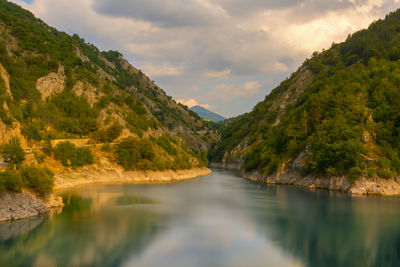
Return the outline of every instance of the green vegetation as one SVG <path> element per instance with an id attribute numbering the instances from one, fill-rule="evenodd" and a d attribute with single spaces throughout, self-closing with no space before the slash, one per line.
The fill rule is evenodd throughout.
<path id="1" fill-rule="evenodd" d="M 3 172 L 0 172 L 0 192 L 2 191 L 21 192 L 24 185 L 24 181 L 23 181 L 21 176 L 20 173 L 19 173 L 15 171 L 10 168 Z"/>
<path id="2" fill-rule="evenodd" d="M 54 149 L 54 157 L 58 160 L 65 166 L 70 166 L 75 167 L 93 164 L 94 160 L 93 156 L 89 148 L 77 147 L 73 144 L 69 142 L 60 142 Z"/>
<path id="3" fill-rule="evenodd" d="M 54 183 L 54 174 L 48 169 L 33 165 L 27 166 L 21 165 L 25 159 L 25 153 L 21 146 L 18 138 L 12 138 L 10 141 L 2 146 L 3 157 L 10 163 L 5 171 L 0 173 L 0 191 L 4 191 L 21 192 L 22 188 L 25 187 L 32 189 L 41 196 L 46 196 L 52 192 Z M 44 161 L 44 155 L 37 152 L 35 152 L 35 157 L 39 164 Z"/>
<path id="4" fill-rule="evenodd" d="M 152 144 L 149 140 L 130 137 L 132 138 L 127 138 L 121 141 L 117 146 L 116 150 L 118 163 L 122 166 L 127 170 L 145 170 L 152 169 L 152 162 L 156 157 Z"/>
<path id="5" fill-rule="evenodd" d="M 119 123 L 115 123 L 105 129 L 100 130 L 96 133 L 94 137 L 98 142 L 103 143 L 108 143 L 113 141 L 119 137 L 120 136 L 123 129 L 122 125 L 119 124 Z"/>
<path id="6" fill-rule="evenodd" d="M 194 152 L 184 144 L 180 144 L 177 140 L 168 135 L 165 134 L 157 138 L 155 137 L 141 139 L 133 137 L 123 139 L 115 148 L 115 152 L 118 163 L 126 170 L 165 170 L 169 169 L 174 170 L 181 170 L 201 166 L 205 166 L 208 162 L 204 151 L 196 153 Z M 190 159 L 197 159 L 198 163 Z"/>
<path id="7" fill-rule="evenodd" d="M 178 152 L 175 146 L 178 143 L 170 136 L 165 134 L 157 138 L 152 137 L 151 140 L 158 145 L 164 149 L 169 155 L 174 156 L 178 155 Z"/>
<path id="8" fill-rule="evenodd" d="M 25 159 L 25 153 L 20 144 L 20 140 L 19 139 L 14 137 L 9 142 L 2 145 L 1 147 L 1 151 L 3 155 L 4 160 L 11 163 L 12 164 L 18 165 L 24 161 Z"/>
<path id="9" fill-rule="evenodd" d="M 18 170 L 7 168 L 4 172 L 0 172 L 0 191 L 21 192 L 23 187 L 27 187 L 35 191 L 39 195 L 43 197 L 47 196 L 52 193 L 54 184 L 54 175 L 49 169 L 34 165 L 29 165 L 27 166 L 23 166 Z"/>
<path id="10" fill-rule="evenodd" d="M 11 95 L 7 93 L 8 84 L 0 77 L 0 118 L 9 128 L 15 127 L 17 122 L 21 127 L 21 133 L 29 144 L 42 145 L 44 154 L 49 157 L 53 156 L 65 166 L 75 167 L 92 164 L 94 159 L 89 149 L 76 147 L 70 143 L 62 143 L 53 148 L 50 142 L 55 139 L 90 139 L 90 143 L 112 143 L 122 135 L 129 132 L 140 138 L 138 147 L 122 149 L 124 142 L 117 153 L 122 165 L 128 169 L 185 169 L 197 164 L 196 157 L 201 165 L 205 165 L 204 152 L 198 152 L 211 138 L 209 134 L 204 136 L 193 135 L 189 139 L 191 148 L 187 147 L 184 141 L 176 141 L 168 135 L 169 131 L 190 133 L 197 131 L 208 131 L 212 128 L 194 113 L 183 106 L 178 104 L 142 72 L 129 65 L 120 53 L 116 51 L 101 52 L 98 48 L 76 35 L 70 36 L 47 25 L 28 11 L 21 8 L 17 5 L 4 0 L 0 0 L 0 63 L 9 74 Z M 14 164 L 20 164 L 24 159 L 24 155 L 18 150 L 19 144 L 9 144 L 2 149 L 3 154 Z M 49 92 L 54 87 L 44 88 L 37 87 L 37 81 L 50 74 L 57 77 L 57 87 L 63 91 Z M 45 155 L 35 152 L 35 158 L 38 163 L 44 163 Z M 160 138 L 152 137 L 157 132 L 167 133 Z M 111 146 L 104 146 L 104 152 L 112 151 Z M 127 152 L 132 153 L 133 159 L 123 156 Z M 41 94 L 46 90 L 46 98 Z"/>
<path id="11" fill-rule="evenodd" d="M 32 165 L 23 166 L 21 170 L 21 177 L 25 182 L 27 186 L 35 191 L 42 196 L 46 196 L 52 193 L 54 184 L 54 174 L 47 168 L 43 168 L 38 166 Z"/>
<path id="12" fill-rule="evenodd" d="M 399 108 L 400 98 L 400 72 L 399 41 L 400 9 L 385 18 L 374 23 L 367 29 L 349 36 L 345 43 L 333 44 L 329 50 L 313 54 L 312 58 L 307 60 L 299 70 L 283 82 L 249 113 L 227 125 L 221 132 L 221 141 L 213 145 L 208 157 L 213 161 L 221 161 L 226 153 L 231 151 L 241 143 L 251 147 L 244 156 L 246 170 L 261 170 L 266 174 L 273 173 L 281 163 L 291 163 L 301 152 L 306 151 L 304 171 L 321 175 L 347 175 L 348 181 L 353 182 L 360 176 L 378 176 L 388 178 L 400 173 L 400 149 L 399 134 L 400 112 Z M 239 155 L 224 158 L 228 161 L 236 160 Z M 285 103 L 283 110 L 277 103 Z M 365 140 L 364 136 L 369 137 L 370 141 Z M 284 99 L 288 94 L 290 99 Z"/>

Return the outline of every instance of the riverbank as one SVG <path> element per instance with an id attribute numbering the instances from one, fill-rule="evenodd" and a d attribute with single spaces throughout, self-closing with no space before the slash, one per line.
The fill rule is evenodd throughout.
<path id="1" fill-rule="evenodd" d="M 205 167 L 201 168 L 196 168 L 185 170 L 179 170 L 175 171 L 171 170 L 161 171 L 124 171 L 121 169 L 114 168 L 110 169 L 84 167 L 76 171 L 68 171 L 61 173 L 55 174 L 55 190 L 65 189 L 81 185 L 97 183 L 131 183 L 135 184 L 154 183 L 167 183 L 180 181 L 210 174 L 211 170 Z"/>
<path id="2" fill-rule="evenodd" d="M 230 170 L 240 171 L 240 174 L 243 178 L 262 183 L 271 184 L 291 185 L 311 189 L 309 190 L 325 189 L 344 192 L 353 195 L 386 195 L 384 196 L 400 195 L 400 182 L 396 179 L 385 179 L 373 178 L 369 179 L 361 178 L 357 180 L 354 184 L 348 182 L 345 177 L 318 177 L 311 175 L 304 176 L 299 171 L 291 170 L 279 173 L 275 173 L 272 175 L 264 175 L 258 171 L 250 172 L 246 172 L 242 170 L 239 164 L 233 163 L 228 164 L 218 163 L 211 163 L 210 168 L 220 168 Z"/>
<path id="3" fill-rule="evenodd" d="M 180 170 L 174 171 L 170 170 L 164 171 L 124 171 L 121 169 L 102 169 L 94 167 L 84 167 L 75 171 L 71 170 L 58 173 L 55 174 L 55 191 L 81 185 L 99 183 L 131 183 L 135 184 L 154 183 L 168 183 L 180 181 L 210 174 L 211 170 L 207 168 L 197 168 L 186 170 Z M 61 197 L 56 196 L 56 192 L 45 200 L 40 199 L 31 192 L 25 191 L 21 193 L 0 192 L 0 222 L 12 220 L 17 220 L 36 216 L 47 212 L 51 209 L 57 207 L 63 207 L 63 203 Z"/>

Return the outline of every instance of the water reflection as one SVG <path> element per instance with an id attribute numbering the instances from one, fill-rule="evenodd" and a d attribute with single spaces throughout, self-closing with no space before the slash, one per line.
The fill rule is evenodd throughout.
<path id="1" fill-rule="evenodd" d="M 97 185 L 80 187 L 63 193 L 66 205 L 60 214 L 48 215 L 28 220 L 0 224 L 0 266 L 217 266 L 400 266 L 400 226 L 399 198 L 365 197 L 351 198 L 344 194 L 324 192 L 311 192 L 287 186 L 268 186 L 243 180 L 228 172 L 217 170 L 209 176 L 174 184 L 162 185 Z"/>
<path id="2" fill-rule="evenodd" d="M 46 213 L 36 217 L 29 218 L 24 220 L 9 221 L 3 222 L 0 223 L 0 242 L 4 242 L 8 240 L 13 239 L 21 235 L 28 233 L 32 231 L 44 222 L 47 217 Z"/>
<path id="3" fill-rule="evenodd" d="M 276 200 L 277 212 L 273 212 L 269 209 L 259 208 L 255 214 L 259 223 L 260 231 L 264 232 L 267 239 L 272 239 L 290 254 L 300 259 L 308 266 L 400 266 L 400 214 L 399 209 L 400 199 L 396 197 L 380 197 L 376 196 L 364 197 L 350 197 L 345 194 L 320 191 L 316 192 L 310 192 L 291 187 L 275 186 L 266 186 L 266 194 Z"/>
<path id="4" fill-rule="evenodd" d="M 0 242 L 0 263 L 7 263 L 13 266 L 118 266 L 127 257 L 141 252 L 151 240 L 158 231 L 156 222 L 163 220 L 163 214 L 149 211 L 143 208 L 134 208 L 127 205 L 126 200 L 131 198 L 116 194 L 109 194 L 105 193 L 88 198 L 86 193 L 82 195 L 66 194 L 64 199 L 66 205 L 61 214 L 45 221 L 40 227 L 6 242 Z M 121 203 L 124 204 L 124 212 L 117 211 L 112 207 L 116 203 Z"/>

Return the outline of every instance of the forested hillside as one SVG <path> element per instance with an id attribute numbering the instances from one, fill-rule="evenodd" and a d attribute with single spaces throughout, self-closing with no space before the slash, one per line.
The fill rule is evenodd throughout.
<path id="1" fill-rule="evenodd" d="M 387 178 L 398 176 L 400 170 L 400 9 L 383 19 L 373 23 L 366 29 L 348 36 L 347 40 L 319 53 L 315 52 L 298 70 L 276 88 L 250 112 L 221 130 L 221 140 L 213 145 L 209 157 L 213 162 L 236 163 L 247 171 L 257 170 L 267 175 L 291 169 L 299 170 L 304 174 L 315 174 L 322 177 L 328 177 L 345 175 L 350 183 L 361 177 L 370 178 L 374 177 Z"/>
<path id="2" fill-rule="evenodd" d="M 26 153 L 34 151 L 35 158 L 27 161 L 33 164 L 45 165 L 54 160 L 65 167 L 76 167 L 92 164 L 104 157 L 110 162 L 116 162 L 128 170 L 147 170 L 186 169 L 198 166 L 203 166 L 207 163 L 206 152 L 209 141 L 215 137 L 206 123 L 200 117 L 185 106 L 178 104 L 142 72 L 131 65 L 119 52 L 113 51 L 103 52 L 77 35 L 70 36 L 47 25 L 31 13 L 12 3 L 0 0 L 0 129 L 3 157 L 8 160 L 22 147 Z M 24 155 L 20 160 L 9 163 L 15 165 L 18 171 L 26 161 Z M 6 187 L 0 180 L 0 189 Z M 17 149 L 11 152 L 7 148 L 12 147 Z M 102 146 L 101 151 L 96 145 Z"/>

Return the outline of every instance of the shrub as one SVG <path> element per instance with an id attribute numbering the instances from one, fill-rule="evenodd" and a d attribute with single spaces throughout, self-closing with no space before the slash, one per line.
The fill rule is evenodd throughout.
<path id="1" fill-rule="evenodd" d="M 81 166 L 93 164 L 94 160 L 93 156 L 89 148 L 77 148 L 75 151 L 75 158 L 74 156 L 71 160 L 71 165 L 74 166 Z"/>
<path id="2" fill-rule="evenodd" d="M 170 135 L 164 134 L 158 138 L 154 138 L 154 136 L 151 140 L 163 148 L 169 155 L 176 156 L 178 153 L 177 149 L 176 149 L 172 143 L 174 142 L 174 141 Z"/>
<path id="3" fill-rule="evenodd" d="M 22 188 L 24 184 L 20 174 L 12 169 L 8 169 L 4 172 L 0 172 L 0 191 L 4 191 L 21 192 Z"/>
<path id="4" fill-rule="evenodd" d="M 181 170 L 188 169 L 192 168 L 192 165 L 190 163 L 189 158 L 185 157 L 177 157 L 173 163 L 171 167 L 172 170 Z"/>
<path id="5" fill-rule="evenodd" d="M 50 139 L 46 140 L 43 146 L 43 151 L 47 156 L 51 156 L 53 152 L 53 147 L 50 140 L 48 140 Z"/>
<path id="6" fill-rule="evenodd" d="M 108 142 L 106 143 L 111 142 L 118 138 L 120 135 L 123 129 L 123 128 L 119 123 L 115 123 L 106 129 L 101 130 L 97 131 L 94 137 L 96 141 L 103 143 Z"/>
<path id="7" fill-rule="evenodd" d="M 22 163 L 25 159 L 25 153 L 20 144 L 20 143 L 19 139 L 14 137 L 8 143 L 4 144 L 1 146 L 1 150 L 3 154 L 4 159 L 6 159 L 11 163 L 16 165 Z"/>
<path id="8" fill-rule="evenodd" d="M 101 149 L 103 151 L 108 151 L 106 152 L 111 151 L 112 151 L 112 146 L 111 145 L 107 143 L 108 144 L 104 144 Z"/>
<path id="9" fill-rule="evenodd" d="M 378 170 L 377 173 L 380 178 L 389 179 L 392 177 L 392 173 L 386 170 Z"/>
<path id="10" fill-rule="evenodd" d="M 21 170 L 21 176 L 25 181 L 27 186 L 31 188 L 35 191 L 42 196 L 48 195 L 53 192 L 54 180 L 54 174 L 47 168 L 43 168 L 38 166 L 32 165 L 24 166 Z"/>
<path id="11" fill-rule="evenodd" d="M 89 148 L 78 148 L 73 144 L 69 142 L 60 142 L 54 149 L 54 154 L 55 158 L 61 162 L 64 166 L 72 166 L 74 167 L 88 165 L 93 163 L 94 161 L 93 156 Z"/>
<path id="12" fill-rule="evenodd" d="M 154 161 L 156 156 L 153 147 L 152 143 L 147 139 L 141 140 L 137 138 L 133 137 L 129 137 L 122 140 L 116 147 L 117 158 L 117 162 L 127 170 L 142 169 L 151 169 L 151 163 L 148 162 Z"/>
<path id="13" fill-rule="evenodd" d="M 350 183 L 354 183 L 361 175 L 362 174 L 362 170 L 358 167 L 354 167 L 352 168 L 351 168 L 348 175 L 347 174 L 347 179 Z"/>
<path id="14" fill-rule="evenodd" d="M 22 129 L 22 134 L 28 138 L 28 139 L 32 139 L 37 141 L 41 141 L 42 139 L 42 135 L 41 135 L 39 127 L 35 124 L 30 124 Z"/>
<path id="15" fill-rule="evenodd" d="M 207 152 L 202 150 L 200 152 L 196 153 L 195 152 L 195 157 L 199 160 L 200 166 L 207 166 L 209 162 L 208 163 Z"/>
<path id="16" fill-rule="evenodd" d="M 37 151 L 34 151 L 34 156 L 37 162 L 38 164 L 39 162 L 39 164 L 44 162 L 45 158 L 45 155 Z"/>
<path id="17" fill-rule="evenodd" d="M 376 173 L 376 169 L 371 167 L 367 168 L 367 173 L 368 177 L 374 177 Z"/>

